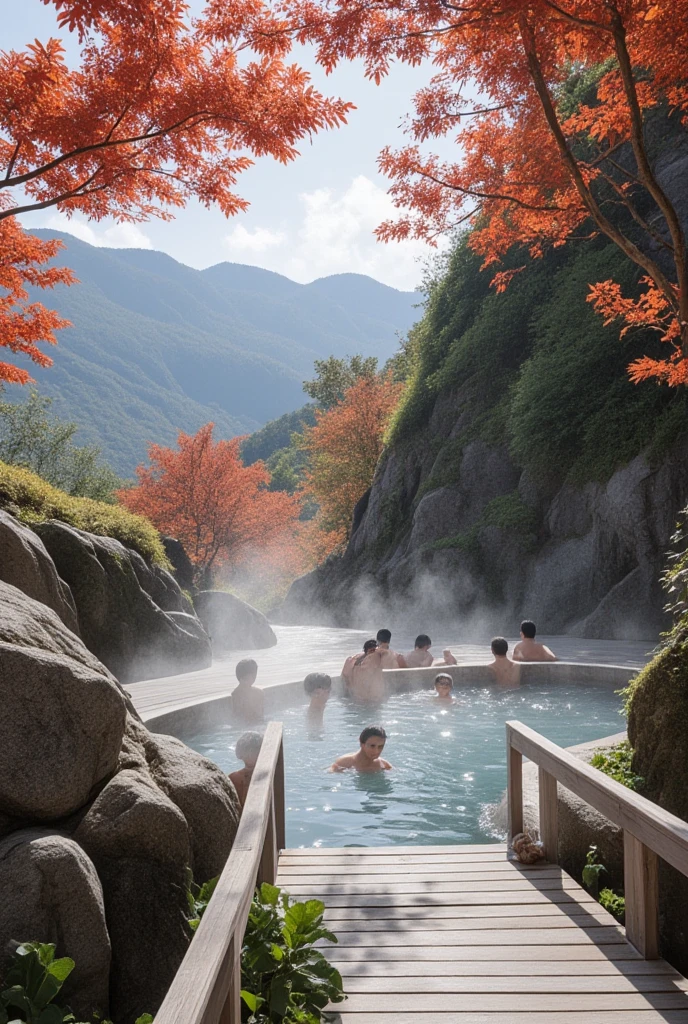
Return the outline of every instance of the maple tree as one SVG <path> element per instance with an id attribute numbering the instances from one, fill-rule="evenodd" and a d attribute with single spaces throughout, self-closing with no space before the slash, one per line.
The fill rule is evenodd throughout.
<path id="1" fill-rule="evenodd" d="M 391 373 L 372 377 L 360 377 L 344 394 L 340 401 L 329 410 L 316 410 L 316 425 L 305 428 L 301 444 L 310 459 L 302 487 L 304 495 L 318 503 L 319 509 L 316 524 L 322 535 L 319 540 L 313 539 L 318 561 L 347 540 L 355 505 L 371 485 L 376 467 L 383 449 L 385 431 L 403 390 L 403 384 L 393 382 Z"/>
<path id="2" fill-rule="evenodd" d="M 613 280 L 596 283 L 589 298 L 608 321 L 621 317 L 625 331 L 640 326 L 655 330 L 667 345 L 667 359 L 638 358 L 629 369 L 634 381 L 655 377 L 672 385 L 688 384 L 688 260 L 684 227 L 649 153 L 647 126 L 649 116 L 688 120 L 688 77 L 684 71 L 688 45 L 688 0 L 321 0 L 284 0 L 302 41 L 316 41 L 320 63 L 330 72 L 340 59 L 363 58 L 367 76 L 379 82 L 396 60 L 414 65 L 431 58 L 436 71 L 429 85 L 415 95 L 415 113 L 405 126 L 412 142 L 398 151 L 383 149 L 379 166 L 392 180 L 390 192 L 402 215 L 377 229 L 383 240 L 414 237 L 434 242 L 439 234 L 466 222 L 472 224 L 471 244 L 494 269 L 508 249 L 523 244 L 534 257 L 573 238 L 602 232 L 640 268 L 640 295 L 627 297 Z M 425 142 L 455 132 L 462 156 L 449 162 L 425 151 Z M 570 81 L 588 75 L 593 95 L 571 104 Z M 497 271 L 493 283 L 502 290 L 517 270 Z M 471 83 L 478 84 L 479 100 L 470 97 Z"/>
<path id="3" fill-rule="evenodd" d="M 180 432 L 176 449 L 153 444 L 149 446 L 150 466 L 139 466 L 136 471 L 138 486 L 118 491 L 118 500 L 132 511 L 147 516 L 162 533 L 171 535 L 181 541 L 195 568 L 196 579 L 202 588 L 210 585 L 216 569 L 223 567 L 234 568 L 252 559 L 255 553 L 269 547 L 274 551 L 289 553 L 288 540 L 298 521 L 301 506 L 298 499 L 284 492 L 266 490 L 271 478 L 261 461 L 245 467 L 240 457 L 241 438 L 213 442 L 213 423 L 208 423 L 193 436 Z"/>
<path id="4" fill-rule="evenodd" d="M 136 222 L 155 216 L 168 219 L 192 197 L 231 216 L 249 205 L 234 191 L 238 176 L 251 165 L 253 157 L 270 156 L 284 164 L 298 156 L 297 143 L 318 130 L 343 124 L 350 104 L 327 98 L 314 89 L 305 70 L 286 61 L 293 41 L 267 0 L 206 0 L 200 16 L 192 18 L 184 0 L 41 0 L 55 9 L 61 31 L 74 33 L 80 44 L 80 66 L 70 67 L 59 39 L 31 43 L 22 51 L 0 52 L 0 289 L 0 345 L 29 356 L 37 365 L 50 365 L 51 359 L 38 345 L 55 342 L 55 331 L 67 322 L 27 298 L 26 284 L 43 288 L 75 281 L 67 269 L 44 267 L 63 245 L 26 234 L 16 218 L 21 214 L 53 207 L 69 217 L 77 212 L 96 222 L 108 216 L 120 222 Z M 30 380 L 28 373 L 11 364 L 0 362 L 0 380 L 22 384 Z"/>

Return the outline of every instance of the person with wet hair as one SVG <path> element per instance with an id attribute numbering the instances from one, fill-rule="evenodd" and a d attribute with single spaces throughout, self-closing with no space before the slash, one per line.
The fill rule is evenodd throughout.
<path id="1" fill-rule="evenodd" d="M 402 663 L 400 667 L 411 668 L 422 668 L 431 667 L 435 662 L 434 657 L 430 650 L 432 642 L 429 636 L 425 634 L 420 634 L 415 641 L 414 650 L 399 657 Z M 443 660 L 436 664 L 457 665 L 457 660 L 448 648 L 443 651 Z"/>
<path id="2" fill-rule="evenodd" d="M 243 723 L 261 722 L 264 717 L 264 700 L 262 692 L 258 689 L 254 689 L 254 684 L 257 676 L 258 666 L 254 659 L 241 659 L 236 666 L 235 673 L 239 683 L 230 696 L 232 716 Z"/>
<path id="3" fill-rule="evenodd" d="M 357 700 L 364 701 L 379 701 L 383 699 L 385 694 L 381 654 L 378 648 L 378 642 L 374 639 L 368 639 L 363 646 L 363 653 L 347 659 L 341 673 L 345 688 L 347 694 Z"/>
<path id="4" fill-rule="evenodd" d="M 330 676 L 324 673 L 315 672 L 306 676 L 304 680 L 304 689 L 306 693 L 310 698 L 310 702 L 307 714 L 310 721 L 322 721 L 324 709 L 331 693 L 332 681 Z"/>
<path id="5" fill-rule="evenodd" d="M 453 678 L 447 673 L 440 673 L 436 675 L 434 682 L 434 687 L 437 695 L 437 699 L 447 703 L 453 703 L 453 697 L 452 693 L 453 687 Z"/>
<path id="6" fill-rule="evenodd" d="M 521 640 L 514 648 L 513 657 L 515 661 L 530 662 L 549 662 L 557 660 L 555 654 L 545 645 L 535 640 L 536 632 L 536 624 L 531 620 L 523 620 L 520 629 Z"/>
<path id="7" fill-rule="evenodd" d="M 491 672 L 500 688 L 506 689 L 517 688 L 520 684 L 520 666 L 508 657 L 508 641 L 502 637 L 495 637 L 490 644 L 494 660 L 489 666 Z"/>
<path id="8" fill-rule="evenodd" d="M 368 773 L 391 769 L 392 765 L 381 757 L 387 738 L 385 730 L 380 726 L 370 726 L 363 729 L 359 737 L 359 750 L 353 753 L 344 755 L 336 759 L 330 769 L 331 772 L 340 772 L 350 769 Z"/>
<path id="9" fill-rule="evenodd" d="M 243 809 L 251 780 L 262 744 L 262 735 L 257 732 L 245 732 L 239 738 L 235 747 L 236 758 L 244 762 L 244 768 L 230 773 L 229 778 L 236 790 L 242 810 Z"/>
<path id="10" fill-rule="evenodd" d="M 380 629 L 377 633 L 376 637 L 380 654 L 381 664 L 383 669 L 395 669 L 401 667 L 405 667 L 401 663 L 402 658 L 390 647 L 392 635 L 390 630 L 386 629 Z"/>

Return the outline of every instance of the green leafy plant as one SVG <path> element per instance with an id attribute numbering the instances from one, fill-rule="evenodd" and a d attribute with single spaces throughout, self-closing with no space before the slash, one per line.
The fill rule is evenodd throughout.
<path id="1" fill-rule="evenodd" d="M 249 1024 L 318 1024 L 322 1019 L 322 1010 L 330 1002 L 339 1002 L 344 998 L 341 976 L 314 944 L 322 939 L 336 943 L 337 939 L 323 924 L 324 904 L 319 900 L 293 901 L 277 887 L 264 883 L 256 893 L 251 907 L 242 950 L 242 1020 Z"/>
<path id="2" fill-rule="evenodd" d="M 599 903 L 623 924 L 625 917 L 625 897 L 616 893 L 612 890 L 608 888 L 603 888 L 599 894 Z"/>
<path id="3" fill-rule="evenodd" d="M 643 786 L 644 779 L 633 771 L 632 765 L 633 751 L 628 741 L 623 741 L 606 751 L 599 751 L 594 754 L 591 760 L 591 766 L 603 772 L 616 781 L 624 785 L 631 790 L 637 790 Z"/>
<path id="4" fill-rule="evenodd" d="M 24 942 L 15 949 L 11 957 L 10 965 L 0 986 L 0 1024 L 77 1024 L 76 1018 L 68 1008 L 62 1008 L 53 1002 L 76 965 L 70 957 L 55 958 L 55 945 L 36 942 Z M 153 1024 L 154 1019 L 151 1014 L 145 1013 L 137 1018 L 135 1024 Z M 93 1013 L 93 1024 L 112 1024 L 111 1020 L 103 1019 L 99 1014 Z"/>
<path id="5" fill-rule="evenodd" d="M 586 856 L 586 863 L 582 871 L 582 877 L 583 883 L 588 890 L 598 901 L 602 907 L 623 923 L 625 912 L 625 900 L 624 896 L 607 887 L 600 890 L 600 876 L 608 870 L 599 860 L 597 845 L 591 845 Z"/>
<path id="6" fill-rule="evenodd" d="M 27 1024 L 61 1024 L 75 1020 L 68 1010 L 63 1010 L 53 1002 L 75 965 L 73 960 L 67 957 L 55 959 L 55 945 L 29 942 L 19 945 L 13 955 L 11 964 L 5 976 L 0 993 L 0 1024 L 6 1024 L 10 1021 L 21 1021 Z"/>
<path id="7" fill-rule="evenodd" d="M 598 850 L 596 845 L 591 845 L 586 856 L 586 863 L 582 871 L 582 878 L 584 886 L 597 900 L 599 892 L 600 875 L 607 870 L 599 860 L 598 855 Z"/>
<path id="8" fill-rule="evenodd" d="M 198 927 L 201 919 L 215 890 L 220 877 L 219 875 L 199 886 L 190 879 L 187 891 L 187 899 L 191 916 L 189 923 L 194 932 Z"/>

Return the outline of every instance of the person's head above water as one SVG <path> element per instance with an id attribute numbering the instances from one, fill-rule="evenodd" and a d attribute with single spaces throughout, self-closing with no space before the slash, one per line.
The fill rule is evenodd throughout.
<path id="1" fill-rule="evenodd" d="M 363 729 L 359 737 L 360 748 L 364 755 L 372 760 L 374 760 L 380 756 L 384 748 L 387 736 L 384 728 L 377 726 L 370 726 Z"/>
<path id="2" fill-rule="evenodd" d="M 380 629 L 377 633 L 376 638 L 378 643 L 390 644 L 392 635 L 390 630 L 386 629 Z"/>
<path id="3" fill-rule="evenodd" d="M 506 639 L 502 637 L 495 637 L 491 643 L 491 648 L 492 652 L 495 657 L 506 657 L 508 650 L 508 643 Z"/>
<path id="4" fill-rule="evenodd" d="M 447 673 L 440 673 L 435 677 L 434 686 L 439 696 L 449 696 L 453 687 L 453 678 Z"/>
<path id="5" fill-rule="evenodd" d="M 243 683 L 251 686 L 256 679 L 258 668 L 256 661 L 252 659 L 242 659 L 237 663 L 235 671 L 236 677 L 239 683 Z"/>
<path id="6" fill-rule="evenodd" d="M 311 695 L 319 690 L 330 690 L 332 685 L 332 681 L 330 676 L 324 673 L 315 673 L 311 673 L 304 678 L 304 689 L 307 695 Z"/>
<path id="7" fill-rule="evenodd" d="M 425 634 L 421 634 L 416 637 L 415 643 L 415 649 L 426 649 L 431 646 L 432 642 L 429 636 Z"/>
<path id="8" fill-rule="evenodd" d="M 530 620 L 525 620 L 521 622 L 520 631 L 523 638 L 528 639 L 534 639 L 536 634 L 536 626 L 534 622 Z"/>
<path id="9" fill-rule="evenodd" d="M 363 650 L 366 654 L 372 651 L 377 649 L 378 645 L 378 640 L 370 639 L 365 641 L 363 646 Z"/>
<path id="10" fill-rule="evenodd" d="M 255 766 L 262 744 L 263 737 L 260 733 L 248 731 L 242 734 L 237 741 L 235 748 L 235 753 L 237 758 L 245 763 L 246 766 L 250 768 Z"/>

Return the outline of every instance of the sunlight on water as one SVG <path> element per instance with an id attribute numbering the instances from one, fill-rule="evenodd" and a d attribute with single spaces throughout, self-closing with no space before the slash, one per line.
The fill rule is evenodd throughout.
<path id="1" fill-rule="evenodd" d="M 623 728 L 619 698 L 610 688 L 572 685 L 526 685 L 515 691 L 498 692 L 488 687 L 465 687 L 456 691 L 456 703 L 440 708 L 432 690 L 391 696 L 382 707 L 371 708 L 333 697 L 326 707 L 323 729 L 314 730 L 306 724 L 306 701 L 281 712 L 285 737 L 287 819 L 287 845 L 291 847 L 414 844 L 422 845 L 484 842 L 496 836 L 480 821 L 485 805 L 498 801 L 506 785 L 504 721 L 514 717 L 533 727 L 558 744 L 566 746 L 618 732 Z M 377 774 L 330 774 L 326 769 L 338 755 L 356 750 L 358 733 L 368 724 L 382 724 L 389 735 L 384 754 L 395 770 Z M 241 766 L 232 749 L 241 730 L 225 725 L 212 732 L 184 735 L 183 740 L 230 772 Z"/>

